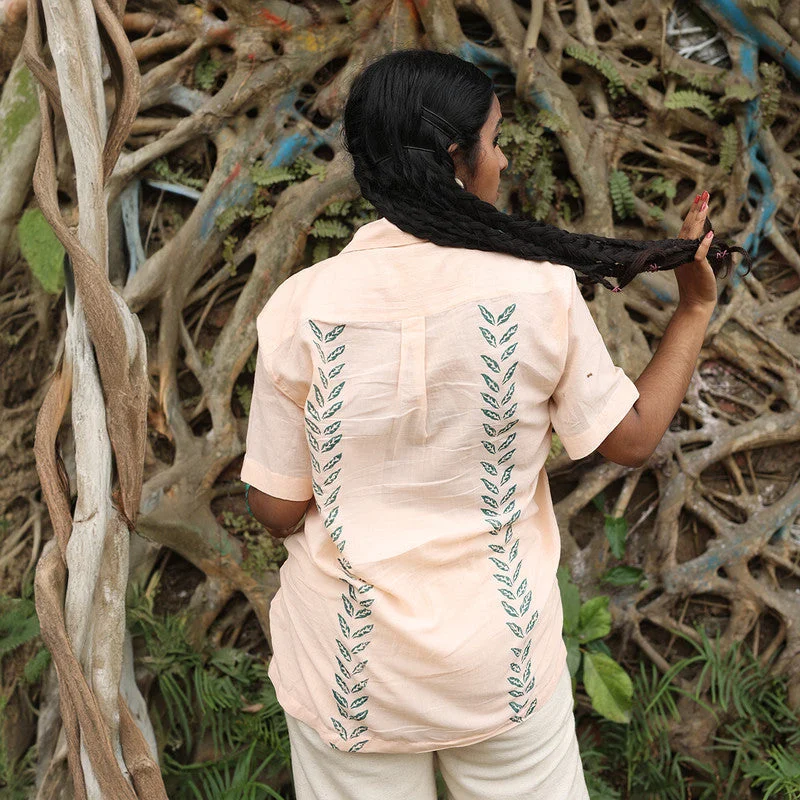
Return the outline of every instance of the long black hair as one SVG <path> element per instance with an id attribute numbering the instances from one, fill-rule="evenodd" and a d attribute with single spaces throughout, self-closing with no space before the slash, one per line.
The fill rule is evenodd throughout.
<path id="1" fill-rule="evenodd" d="M 370 65 L 354 81 L 344 111 L 344 141 L 354 163 L 354 174 L 364 196 L 388 220 L 406 232 L 439 245 L 503 253 L 530 260 L 549 261 L 571 267 L 587 281 L 616 289 L 607 279 L 612 276 L 621 287 L 642 271 L 672 269 L 692 260 L 700 240 L 671 239 L 656 241 L 637 241 L 570 233 L 554 226 L 505 213 L 460 187 L 455 180 L 455 166 L 447 147 L 456 143 L 470 171 L 475 167 L 481 129 L 488 118 L 494 94 L 492 80 L 472 64 L 453 55 L 421 50 L 391 52 Z M 715 274 L 732 266 L 732 252 L 741 252 L 749 265 L 750 257 L 742 248 L 730 245 L 715 236 L 708 255 Z"/>

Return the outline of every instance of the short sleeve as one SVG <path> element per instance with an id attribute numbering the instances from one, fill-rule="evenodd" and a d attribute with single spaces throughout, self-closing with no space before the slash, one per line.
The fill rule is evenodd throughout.
<path id="1" fill-rule="evenodd" d="M 281 379 L 273 367 L 275 360 L 289 355 L 281 350 L 265 353 L 258 353 L 247 435 L 246 450 L 241 475 L 243 481 L 274 497 L 289 500 L 307 500 L 313 496 L 310 457 L 305 432 L 304 412 L 299 397 L 292 399 L 289 390 L 280 386 Z"/>
<path id="2" fill-rule="evenodd" d="M 596 325 L 573 277 L 570 305 L 567 317 L 567 349 L 564 369 L 550 400 L 550 413 L 552 424 L 571 459 L 576 460 L 591 454 L 624 418 L 640 395 L 635 386 L 622 370 L 614 365 Z"/>

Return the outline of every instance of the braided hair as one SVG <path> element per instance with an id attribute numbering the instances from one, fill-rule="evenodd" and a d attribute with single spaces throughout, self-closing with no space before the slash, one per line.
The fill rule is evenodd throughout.
<path id="1" fill-rule="evenodd" d="M 448 147 L 457 144 L 468 170 L 474 171 L 479 153 L 480 132 L 489 114 L 494 94 L 491 79 L 472 64 L 453 55 L 423 50 L 407 50 L 388 54 L 367 67 L 354 81 L 344 111 L 344 142 L 354 162 L 354 174 L 364 196 L 385 217 L 403 231 L 438 245 L 503 253 L 530 260 L 560 263 L 577 271 L 582 282 L 598 283 L 617 291 L 641 272 L 672 269 L 693 260 L 700 240 L 672 239 L 656 241 L 625 240 L 568 232 L 554 226 L 501 211 L 460 186 L 455 179 L 455 166 Z M 732 253 L 740 252 L 749 265 L 751 259 L 744 249 L 714 238 L 708 256 L 715 274 L 732 266 Z M 615 278 L 616 288 L 607 278 Z"/>

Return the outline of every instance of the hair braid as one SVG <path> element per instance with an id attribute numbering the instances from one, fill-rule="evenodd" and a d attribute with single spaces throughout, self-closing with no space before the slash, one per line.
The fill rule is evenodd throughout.
<path id="1" fill-rule="evenodd" d="M 504 213 L 456 184 L 454 165 L 447 148 L 455 142 L 468 159 L 474 158 L 480 130 L 487 116 L 493 93 L 490 79 L 472 65 L 450 55 L 425 51 L 406 51 L 389 54 L 367 68 L 354 82 L 345 110 L 345 139 L 354 163 L 354 174 L 363 194 L 383 216 L 403 230 L 439 245 L 503 253 L 533 261 L 549 261 L 569 266 L 590 282 L 617 289 L 608 279 L 613 277 L 621 288 L 641 272 L 673 269 L 692 260 L 701 240 L 670 239 L 657 241 L 624 240 L 569 232 L 547 224 Z M 733 252 L 741 253 L 749 266 L 750 258 L 745 250 L 714 237 L 708 255 L 715 274 L 731 268 Z"/>

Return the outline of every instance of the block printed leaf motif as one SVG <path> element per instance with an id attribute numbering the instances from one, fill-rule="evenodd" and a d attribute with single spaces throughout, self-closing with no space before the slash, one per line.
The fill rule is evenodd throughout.
<path id="1" fill-rule="evenodd" d="M 337 504 L 341 487 L 340 476 L 345 466 L 340 448 L 343 437 L 339 430 L 342 422 L 336 418 L 346 400 L 347 377 L 331 386 L 332 381 L 344 371 L 347 362 L 339 359 L 345 354 L 346 344 L 333 344 L 346 329 L 344 324 L 332 326 L 326 331 L 316 322 L 309 320 L 313 343 L 320 362 L 316 367 L 320 382 L 312 383 L 306 405 L 306 435 L 310 450 L 313 475 L 312 482 L 315 502 L 331 539 L 340 553 L 344 553 L 346 542 L 343 524 L 333 528 L 341 507 Z M 341 638 L 334 639 L 338 652 L 331 690 L 338 718 L 329 717 L 340 740 L 328 742 L 333 749 L 358 753 L 369 741 L 369 728 L 367 724 L 369 694 L 365 694 L 369 678 L 359 677 L 367 665 L 368 661 L 355 658 L 368 647 L 374 626 L 367 621 L 373 601 L 369 594 L 373 587 L 352 572 L 349 562 L 343 555 L 339 560 L 346 592 L 341 595 L 342 611 L 336 615 Z M 324 466 L 320 466 L 320 457 L 326 453 Z"/>
<path id="2" fill-rule="evenodd" d="M 489 391 L 481 391 L 483 415 L 502 424 L 498 429 L 486 423 L 481 424 L 485 438 L 480 441 L 484 449 L 494 459 L 481 461 L 480 483 L 482 492 L 487 490 L 492 494 L 481 494 L 485 506 L 481 509 L 492 541 L 488 543 L 490 568 L 501 597 L 500 604 L 507 618 L 506 624 L 511 635 L 508 683 L 510 721 L 520 722 L 533 712 L 537 699 L 531 695 L 536 681 L 532 676 L 531 641 L 530 635 L 538 619 L 538 612 L 531 607 L 532 593 L 523 574 L 523 559 L 519 558 L 519 540 L 513 528 L 522 511 L 514 509 L 517 484 L 509 485 L 515 465 L 512 459 L 516 449 L 509 449 L 518 434 L 509 432 L 519 421 L 517 416 L 518 403 L 509 403 L 517 390 L 513 377 L 520 361 L 510 361 L 517 350 L 519 322 L 511 322 L 517 305 L 511 304 L 498 313 L 478 304 L 481 319 L 477 325 L 481 338 L 480 375 Z M 482 370 L 488 368 L 497 380 Z M 491 351 L 485 353 L 487 344 Z M 497 543 L 502 534 L 502 544 Z"/>

